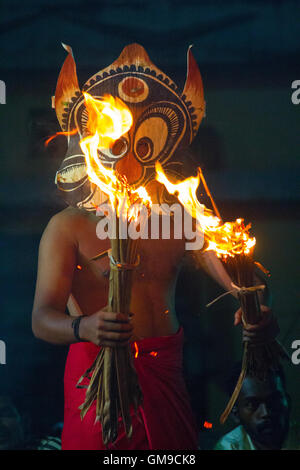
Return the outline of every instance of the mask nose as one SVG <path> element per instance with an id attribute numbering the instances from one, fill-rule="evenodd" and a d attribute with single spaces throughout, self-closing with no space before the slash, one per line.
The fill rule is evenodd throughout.
<path id="1" fill-rule="evenodd" d="M 125 157 L 118 161 L 115 167 L 115 170 L 122 175 L 126 177 L 129 184 L 133 184 L 134 183 L 140 179 L 143 173 L 143 169 L 139 162 L 137 161 L 131 152 L 129 152 Z"/>

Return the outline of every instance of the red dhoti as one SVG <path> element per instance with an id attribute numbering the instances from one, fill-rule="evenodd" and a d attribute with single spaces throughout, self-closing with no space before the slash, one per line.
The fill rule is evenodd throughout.
<path id="1" fill-rule="evenodd" d="M 183 331 L 181 328 L 176 334 L 162 337 L 147 338 L 137 342 L 138 356 L 133 359 L 143 394 L 143 403 L 136 414 L 132 413 L 133 434 L 129 440 L 126 436 L 121 422 L 117 441 L 107 447 L 112 450 L 143 450 L 147 449 L 162 450 L 172 450 L 197 449 L 197 433 L 182 373 L 182 361 Z M 79 406 L 84 402 L 86 390 L 75 388 L 78 380 L 94 360 L 100 348 L 92 343 L 78 343 L 70 346 L 69 352 L 66 364 L 64 381 L 65 391 L 65 401 L 64 424 L 62 436 L 62 450 L 97 450 L 106 449 L 102 441 L 101 426 L 99 422 L 95 423 L 95 412 L 96 402 L 94 402 L 83 420 L 81 420 Z M 132 343 L 133 355 L 137 349 Z"/>

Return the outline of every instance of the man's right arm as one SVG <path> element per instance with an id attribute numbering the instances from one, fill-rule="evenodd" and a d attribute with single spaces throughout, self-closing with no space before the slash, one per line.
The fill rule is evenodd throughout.
<path id="1" fill-rule="evenodd" d="M 74 272 L 77 263 L 78 243 L 74 234 L 79 229 L 74 219 L 70 219 L 63 213 L 59 213 L 51 219 L 41 239 L 39 250 L 38 270 L 34 303 L 32 314 L 32 328 L 35 336 L 48 342 L 56 344 L 68 344 L 76 342 L 72 325 L 74 318 L 65 313 L 67 302 L 71 291 Z M 128 317 L 120 313 L 108 312 L 102 310 L 80 320 L 79 335 L 84 340 L 90 341 L 100 346 L 114 346 L 121 345 L 129 341 L 132 331 L 132 327 L 128 320 Z"/>
<path id="2" fill-rule="evenodd" d="M 74 270 L 77 254 L 77 248 L 76 241 L 72 235 L 70 228 L 68 229 L 67 218 L 61 212 L 51 219 L 43 234 L 40 243 L 39 250 L 38 269 L 34 302 L 32 316 L 32 329 L 36 337 L 52 343 L 61 344 L 68 344 L 76 341 L 72 329 L 72 318 L 68 316 L 65 312 L 67 301 L 71 291 Z"/>

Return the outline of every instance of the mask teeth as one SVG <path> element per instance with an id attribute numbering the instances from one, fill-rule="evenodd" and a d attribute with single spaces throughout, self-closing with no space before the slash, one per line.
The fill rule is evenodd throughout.
<path id="1" fill-rule="evenodd" d="M 61 170 L 59 170 L 56 174 L 55 182 L 57 185 L 57 182 L 64 183 L 70 183 L 79 181 L 87 175 L 85 165 L 81 164 L 80 164 Z"/>

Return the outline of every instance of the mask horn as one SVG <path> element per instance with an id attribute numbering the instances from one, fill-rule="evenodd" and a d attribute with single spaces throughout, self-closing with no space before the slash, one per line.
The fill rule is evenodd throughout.
<path id="1" fill-rule="evenodd" d="M 55 106 L 56 114 L 60 124 L 63 131 L 67 131 L 66 114 L 65 116 L 66 111 L 65 108 L 67 108 L 71 101 L 80 91 L 77 77 L 76 66 L 73 55 L 72 48 L 69 46 L 62 43 L 62 45 L 68 54 L 64 62 L 59 75 L 56 88 L 55 95 Z"/>
<path id="2" fill-rule="evenodd" d="M 185 100 L 189 106 L 189 110 L 193 123 L 193 138 L 197 132 L 202 119 L 205 114 L 205 104 L 203 88 L 202 78 L 196 61 L 191 51 L 192 46 L 189 46 L 187 54 L 187 76 L 184 88 L 182 95 L 185 95 Z"/>

